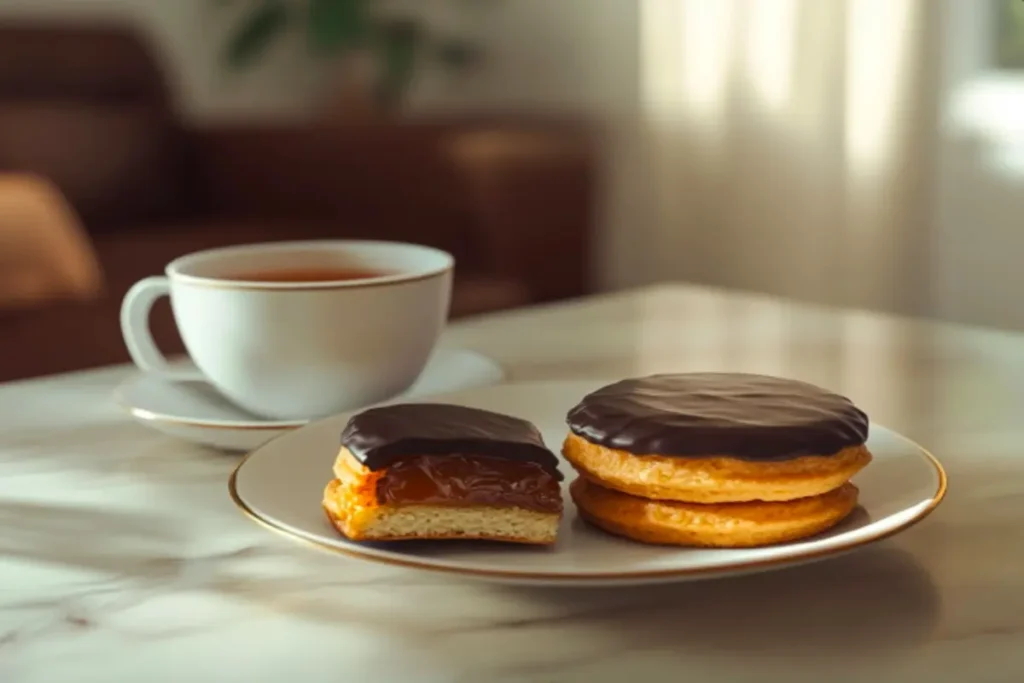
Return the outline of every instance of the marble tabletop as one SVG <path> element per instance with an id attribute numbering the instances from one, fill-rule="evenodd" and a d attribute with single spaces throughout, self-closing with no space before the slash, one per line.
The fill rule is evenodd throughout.
<path id="1" fill-rule="evenodd" d="M 268 533 L 241 516 L 226 495 L 225 481 L 240 457 L 172 440 L 134 423 L 110 402 L 111 390 L 131 369 L 118 367 L 0 386 L 0 681 L 7 683 L 168 682 L 411 683 L 695 681 L 853 681 L 1014 683 L 1024 676 L 1024 336 L 813 307 L 766 298 L 684 286 L 663 286 L 462 321 L 447 332 L 446 343 L 485 352 L 503 364 L 512 380 L 603 377 L 700 368 L 756 371 L 804 378 L 847 393 L 878 420 L 929 446 L 946 465 L 951 491 L 939 511 L 906 533 L 853 554 L 799 568 L 731 579 L 635 589 L 533 589 L 493 586 L 317 553 Z"/>

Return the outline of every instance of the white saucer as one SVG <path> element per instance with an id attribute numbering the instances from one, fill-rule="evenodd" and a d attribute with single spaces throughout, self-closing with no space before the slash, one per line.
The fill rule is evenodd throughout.
<path id="1" fill-rule="evenodd" d="M 291 421 L 270 421 L 251 414 L 227 401 L 209 384 L 201 379 L 178 381 L 138 372 L 115 389 L 114 400 L 125 409 L 140 423 L 167 434 L 200 444 L 233 451 L 248 451 L 285 432 L 307 424 L 309 420 Z M 395 400 L 407 400 L 413 397 L 484 386 L 502 381 L 505 373 L 496 362 L 475 352 L 461 349 L 437 349 L 415 385 Z"/>
<path id="2" fill-rule="evenodd" d="M 268 528 L 322 549 L 363 560 L 507 583 L 571 586 L 615 585 L 678 581 L 760 571 L 834 556 L 900 532 L 927 516 L 941 502 L 946 490 L 946 476 L 936 459 L 921 447 L 891 430 L 872 423 L 869 444 L 875 460 L 854 479 L 860 490 L 860 509 L 833 530 L 803 541 L 753 549 L 708 549 L 663 547 L 640 544 L 606 535 L 579 520 L 566 490 L 573 477 L 571 467 L 563 460 L 566 508 L 557 543 L 550 550 L 465 542 L 369 544 L 350 541 L 339 535 L 327 521 L 321 507 L 322 491 L 332 476 L 340 432 L 350 415 L 345 414 L 311 423 L 255 450 L 239 465 L 228 483 L 232 499 L 246 514 Z M 503 384 L 422 399 L 466 405 L 514 415 L 532 421 L 540 429 L 548 446 L 557 452 L 566 432 L 565 413 L 585 394 L 607 382 L 542 382 Z"/>

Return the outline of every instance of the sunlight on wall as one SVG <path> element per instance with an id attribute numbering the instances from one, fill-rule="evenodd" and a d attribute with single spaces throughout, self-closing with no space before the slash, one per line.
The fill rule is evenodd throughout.
<path id="1" fill-rule="evenodd" d="M 736 65 L 742 66 L 739 74 L 756 95 L 755 101 L 770 111 L 781 111 L 789 101 L 792 85 L 799 0 L 759 0 L 753 3 L 742 0 L 646 0 L 641 4 L 642 58 L 641 94 L 650 115 L 669 121 L 684 111 L 688 122 L 712 127 L 722 114 Z"/>
<path id="2" fill-rule="evenodd" d="M 861 176 L 872 176 L 887 165 L 894 150 L 893 137 L 899 133 L 898 119 L 903 110 L 900 99 L 906 88 L 909 55 L 904 54 L 906 42 L 901 40 L 919 22 L 915 14 L 913 0 L 858 0 L 847 3 L 846 126 L 845 152 L 849 163 L 849 172 Z"/>
<path id="3" fill-rule="evenodd" d="M 694 124 L 712 126 L 722 117 L 733 79 L 742 82 L 766 111 L 779 112 L 790 106 L 797 66 L 795 59 L 802 14 L 813 8 L 807 0 L 715 0 L 645 0 L 641 8 L 642 101 L 652 117 L 666 122 L 681 115 Z M 846 3 L 845 90 L 845 152 L 855 173 L 872 174 L 887 163 L 901 108 L 900 95 L 906 91 L 910 56 L 900 36 L 913 31 L 918 19 L 915 0 L 858 0 Z"/>
<path id="4" fill-rule="evenodd" d="M 721 113 L 731 62 L 734 14 L 734 3 L 730 0 L 707 2 L 703 0 L 645 0 L 641 7 L 641 67 L 642 71 L 641 96 L 651 116 L 670 121 L 683 109 L 692 123 L 712 125 Z"/>
<path id="5" fill-rule="evenodd" d="M 748 7 L 745 70 L 752 89 L 757 95 L 760 102 L 775 112 L 784 109 L 790 100 L 794 67 L 793 61 L 797 37 L 797 0 L 759 0 Z"/>

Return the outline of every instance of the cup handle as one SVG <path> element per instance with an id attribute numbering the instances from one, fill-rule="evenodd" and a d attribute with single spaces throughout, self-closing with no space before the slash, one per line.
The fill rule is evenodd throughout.
<path id="1" fill-rule="evenodd" d="M 133 285 L 123 299 L 120 314 L 120 321 L 124 340 L 132 360 L 142 371 L 174 379 L 195 379 L 202 376 L 198 371 L 190 368 L 178 368 L 171 365 L 159 350 L 151 334 L 149 323 L 150 312 L 155 302 L 163 296 L 169 296 L 170 286 L 169 279 L 160 275 L 143 279 Z"/>

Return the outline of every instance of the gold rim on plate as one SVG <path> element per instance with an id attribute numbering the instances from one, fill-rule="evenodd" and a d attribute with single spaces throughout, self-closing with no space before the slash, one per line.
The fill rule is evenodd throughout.
<path id="1" fill-rule="evenodd" d="M 266 529 L 319 550 L 383 564 L 446 574 L 465 575 L 483 578 L 510 579 L 525 581 L 558 581 L 576 583 L 637 580 L 722 575 L 786 565 L 841 554 L 883 540 L 912 527 L 930 515 L 943 500 L 947 492 L 948 480 L 946 472 L 939 461 L 930 451 L 908 437 L 892 430 L 886 429 L 892 434 L 918 450 L 934 468 L 939 480 L 937 489 L 925 508 L 913 518 L 895 527 L 839 547 L 811 551 L 797 556 L 737 563 L 707 568 L 696 568 L 578 574 L 574 573 L 529 572 L 506 570 L 475 569 L 464 567 L 439 566 L 428 562 L 369 554 L 306 537 L 262 516 L 242 500 L 237 491 L 236 480 L 238 473 L 251 456 L 274 441 L 291 434 L 279 435 L 246 454 L 232 472 L 228 481 L 228 491 L 233 502 L 247 517 Z"/>

